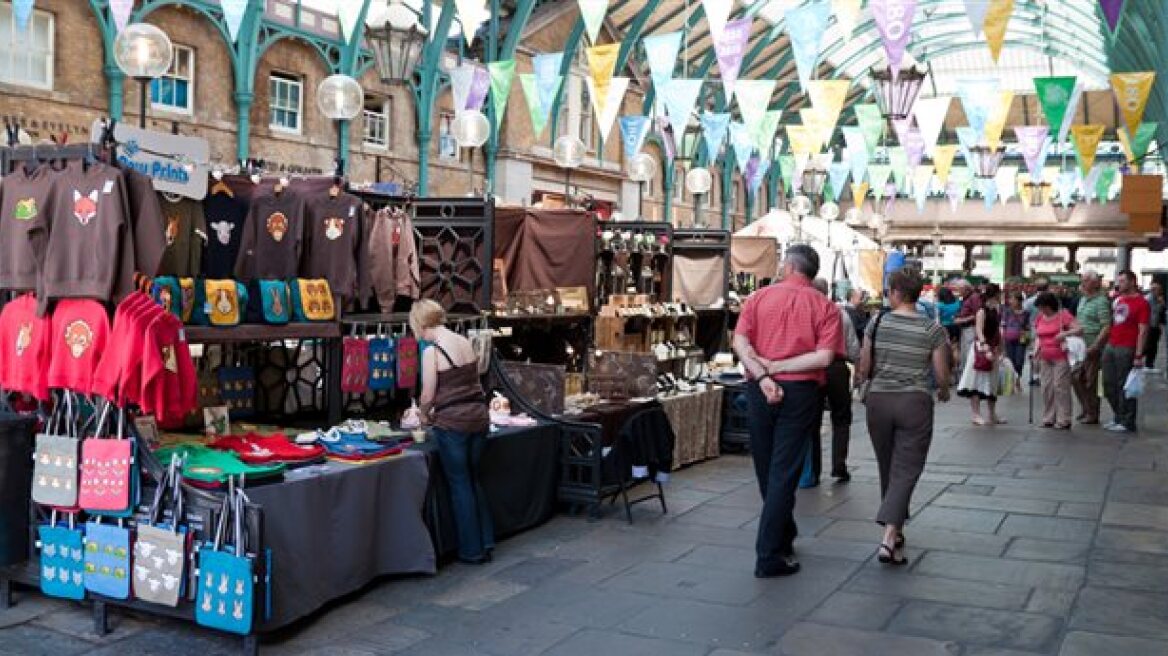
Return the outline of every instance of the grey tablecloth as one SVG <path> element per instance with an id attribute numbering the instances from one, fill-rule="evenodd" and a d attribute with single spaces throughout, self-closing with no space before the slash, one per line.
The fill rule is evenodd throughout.
<path id="1" fill-rule="evenodd" d="M 247 490 L 251 501 L 264 507 L 264 542 L 273 551 L 273 616 L 259 627 L 262 632 L 277 629 L 314 612 L 329 601 L 358 590 L 377 577 L 390 574 L 435 573 L 436 567 L 435 551 L 422 516 L 430 478 L 425 454 L 410 451 L 397 459 L 369 465 L 351 465 L 331 463 L 290 472 L 282 483 Z"/>

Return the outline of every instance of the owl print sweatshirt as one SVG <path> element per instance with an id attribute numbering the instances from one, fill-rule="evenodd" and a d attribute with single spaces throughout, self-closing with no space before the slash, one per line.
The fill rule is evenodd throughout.
<path id="1" fill-rule="evenodd" d="M 282 280 L 298 277 L 304 227 L 305 202 L 303 197 L 291 190 L 286 189 L 278 193 L 274 191 L 255 196 L 252 200 L 251 206 L 245 226 L 235 269 L 236 278 L 246 282 L 259 279 Z"/>

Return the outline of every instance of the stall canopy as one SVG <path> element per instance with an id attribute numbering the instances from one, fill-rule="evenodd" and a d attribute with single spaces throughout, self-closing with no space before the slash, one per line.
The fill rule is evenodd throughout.
<path id="1" fill-rule="evenodd" d="M 735 236 L 732 240 L 731 251 L 731 265 L 733 273 L 737 274 L 741 273 L 752 274 L 759 280 L 773 279 L 777 276 L 778 266 L 778 243 L 775 239 L 768 237 Z"/>
<path id="2" fill-rule="evenodd" d="M 591 298 L 595 275 L 595 259 L 594 255 L 595 223 L 588 212 L 573 210 L 544 210 L 500 207 L 495 212 L 494 257 L 501 260 L 509 291 L 530 291 L 563 287 L 587 287 Z"/>

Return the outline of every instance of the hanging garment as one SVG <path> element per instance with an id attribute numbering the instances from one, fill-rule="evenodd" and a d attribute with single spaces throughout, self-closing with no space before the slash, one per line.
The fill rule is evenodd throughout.
<path id="1" fill-rule="evenodd" d="M 352 300 L 364 302 L 367 292 L 368 249 L 361 246 L 365 231 L 365 213 L 362 200 L 345 192 L 334 196 L 329 193 L 308 198 L 306 205 L 305 247 L 300 271 L 302 277 L 327 279 L 333 294 L 342 299 L 342 306 Z"/>
<path id="2" fill-rule="evenodd" d="M 7 303 L 0 312 L 0 388 L 33 396 L 41 400 L 49 400 L 48 372 L 50 361 L 51 318 L 38 317 L 36 311 L 37 301 L 31 293 Z"/>
<path id="3" fill-rule="evenodd" d="M 207 228 L 205 224 L 204 211 L 199 203 L 186 199 L 173 202 L 164 198 L 161 203 L 165 225 L 165 248 L 161 263 L 158 269 L 158 275 L 163 276 L 188 277 L 199 275 L 202 271 L 202 259 L 207 241 Z"/>
<path id="4" fill-rule="evenodd" d="M 341 380 L 341 391 L 350 394 L 364 394 L 368 389 L 370 370 L 370 346 L 369 341 L 361 337 L 346 337 L 343 341 L 343 356 Z"/>
<path id="5" fill-rule="evenodd" d="M 248 219 L 248 203 L 225 186 L 212 191 L 203 201 L 204 221 L 207 229 L 204 253 L 202 259 L 203 275 L 210 279 L 225 279 L 233 277 Z"/>
<path id="6" fill-rule="evenodd" d="M 9 290 L 31 291 L 37 288 L 38 267 L 33 246 L 28 233 L 38 217 L 51 214 L 49 203 L 54 176 L 53 170 L 45 164 L 30 171 L 21 166 L 0 181 L 0 289 Z"/>
<path id="7" fill-rule="evenodd" d="M 52 317 L 51 359 L 48 374 L 48 387 L 58 389 L 65 389 L 88 395 L 94 392 L 94 375 L 102 358 L 109 340 L 110 326 L 106 309 L 97 301 L 70 299 L 58 302 Z"/>
<path id="8" fill-rule="evenodd" d="M 235 271 L 235 277 L 245 281 L 256 279 L 289 279 L 297 277 L 303 245 L 305 202 L 302 196 L 286 188 L 278 193 L 274 191 L 254 198 L 246 222 Z"/>
<path id="9" fill-rule="evenodd" d="M 122 172 L 130 207 L 130 223 L 133 234 L 135 271 L 150 277 L 156 276 L 166 247 L 165 228 L 162 209 L 151 178 L 127 167 Z"/>

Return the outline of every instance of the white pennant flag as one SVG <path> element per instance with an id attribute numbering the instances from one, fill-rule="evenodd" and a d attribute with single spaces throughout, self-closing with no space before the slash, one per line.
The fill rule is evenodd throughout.
<path id="1" fill-rule="evenodd" d="M 981 35 L 986 16 L 989 6 L 989 0 L 964 0 L 967 16 L 972 26 L 975 37 Z"/>
<path id="2" fill-rule="evenodd" d="M 684 137 L 690 118 L 693 113 L 704 82 L 702 79 L 673 79 L 663 91 L 663 98 L 668 118 L 672 127 L 673 135 L 678 151 L 682 150 Z"/>
<path id="3" fill-rule="evenodd" d="M 741 116 L 751 133 L 756 132 L 758 127 L 764 119 L 777 82 L 773 80 L 739 80 L 735 87 L 735 92 Z"/>
<path id="4" fill-rule="evenodd" d="M 110 0 L 110 10 L 113 16 L 117 32 L 120 33 L 129 23 L 134 5 L 134 0 Z"/>
<path id="5" fill-rule="evenodd" d="M 1060 144 L 1066 142 L 1068 133 L 1072 125 L 1075 121 L 1079 104 L 1083 94 L 1083 87 L 1081 83 L 1076 83 L 1074 92 L 1068 104 L 1063 123 L 1058 132 L 1058 141 Z"/>
<path id="6" fill-rule="evenodd" d="M 490 13 L 482 0 L 455 0 L 457 15 L 462 27 L 464 36 L 468 46 L 473 45 L 475 35 L 480 25 L 490 17 Z M 341 4 L 357 4 L 350 1 Z"/>
<path id="7" fill-rule="evenodd" d="M 239 32 L 248 4 L 248 0 L 221 0 L 221 6 L 228 31 L 233 43 L 238 41 Z"/>
<path id="8" fill-rule="evenodd" d="M 469 63 L 464 63 L 450 71 L 451 84 L 451 88 L 456 114 L 461 114 L 467 106 L 471 88 L 476 74 L 475 66 Z"/>
<path id="9" fill-rule="evenodd" d="M 357 24 L 360 18 L 361 2 L 339 2 L 337 10 L 337 18 L 340 24 L 342 35 L 346 43 L 352 42 L 353 38 L 361 34 Z"/>
<path id="10" fill-rule="evenodd" d="M 1008 203 L 1017 193 L 1017 177 L 1020 169 L 1016 166 L 1001 166 L 998 171 L 995 179 L 998 191 L 998 200 L 1004 205 Z"/>
<path id="11" fill-rule="evenodd" d="M 711 38 L 715 41 L 719 39 L 731 13 L 733 2 L 732 0 L 702 0 L 702 2 L 709 27 Z"/>
<path id="12" fill-rule="evenodd" d="M 605 18 L 609 4 L 609 0 L 577 0 L 581 14 L 581 17 L 585 24 L 590 43 L 595 45 Z"/>
<path id="13" fill-rule="evenodd" d="M 915 106 L 914 111 L 921 134 L 924 141 L 926 154 L 931 158 L 938 141 L 947 115 L 951 106 L 952 96 L 940 96 L 939 97 L 922 99 L 918 100 Z"/>
<path id="14" fill-rule="evenodd" d="M 586 81 L 593 108 L 596 113 L 601 140 L 606 141 L 616 120 L 618 113 L 622 109 L 623 103 L 630 81 L 629 77 L 615 77 L 611 78 L 603 108 L 601 108 L 593 79 L 589 76 Z"/>

